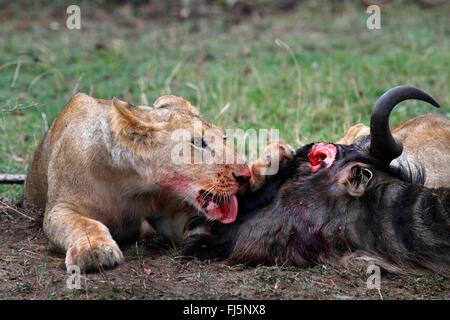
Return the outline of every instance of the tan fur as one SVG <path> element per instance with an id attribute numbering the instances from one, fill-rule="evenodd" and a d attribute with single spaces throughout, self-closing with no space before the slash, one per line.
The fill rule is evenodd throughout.
<path id="1" fill-rule="evenodd" d="M 77 265 L 83 270 L 99 269 L 113 266 L 123 261 L 123 256 L 115 240 L 128 240 L 143 237 L 156 230 L 174 238 L 181 238 L 184 224 L 191 216 L 200 214 L 200 208 L 195 200 L 201 189 L 230 196 L 238 191 L 239 185 L 234 176 L 250 176 L 247 164 L 174 164 L 170 157 L 174 144 L 180 142 L 171 140 L 171 133 L 176 129 L 185 129 L 193 136 L 199 135 L 193 129 L 194 121 L 200 121 L 204 130 L 213 130 L 217 146 L 221 146 L 224 157 L 238 158 L 234 151 L 224 143 L 222 130 L 203 120 L 193 106 L 184 99 L 173 96 L 163 96 L 156 101 L 154 106 L 133 106 L 117 99 L 110 100 L 96 99 L 81 93 L 74 96 L 56 118 L 36 150 L 25 184 L 25 192 L 28 203 L 33 206 L 45 209 L 44 230 L 54 246 L 66 252 L 66 266 Z M 193 154 L 203 151 L 193 147 L 190 140 L 181 142 L 192 149 Z"/>
<path id="2" fill-rule="evenodd" d="M 350 145 L 359 137 L 370 133 L 370 128 L 361 123 L 358 123 L 350 127 L 345 136 L 340 139 L 335 143 L 339 144 Z"/>
<path id="3" fill-rule="evenodd" d="M 261 156 L 250 166 L 251 170 L 250 186 L 251 190 L 255 191 L 256 190 L 263 185 L 266 179 L 268 170 L 274 162 L 280 163 L 282 160 L 287 159 L 292 160 L 295 154 L 295 150 L 288 144 L 283 141 L 276 141 L 278 142 L 273 142 L 268 145 L 267 146 Z"/>
<path id="4" fill-rule="evenodd" d="M 403 151 L 420 163 L 425 167 L 426 175 L 425 186 L 432 188 L 443 187 L 450 187 L 450 170 L 446 169 L 450 167 L 450 120 L 433 114 L 424 114 L 413 118 L 396 127 L 392 132 L 393 136 L 403 143 Z M 345 136 L 336 143 L 341 144 L 351 144 L 359 137 L 370 133 L 370 129 L 365 125 L 358 123 L 350 128 Z"/>
<path id="5" fill-rule="evenodd" d="M 425 167 L 426 175 L 425 186 L 432 188 L 443 187 L 450 187 L 450 120 L 433 114 L 425 114 L 413 118 L 409 120 L 397 127 L 392 131 L 394 137 L 401 141 L 406 152 Z"/>
<path id="6" fill-rule="evenodd" d="M 171 107 L 175 108 L 184 109 L 192 113 L 197 115 L 199 114 L 196 108 L 189 103 L 188 101 L 184 100 L 184 99 L 180 101 L 179 97 L 171 95 L 166 95 L 159 98 L 155 101 L 154 106 L 156 108 L 166 108 Z"/>

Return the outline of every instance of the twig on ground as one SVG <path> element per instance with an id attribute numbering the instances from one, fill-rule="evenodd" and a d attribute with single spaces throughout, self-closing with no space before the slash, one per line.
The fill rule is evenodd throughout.
<path id="1" fill-rule="evenodd" d="M 6 203 L 0 200 L 0 208 L 3 207 L 12 211 L 22 216 L 23 217 L 32 221 L 36 221 L 35 219 L 26 215 L 13 207 L 10 206 Z"/>
<path id="2" fill-rule="evenodd" d="M 26 176 L 27 175 L 21 174 L 0 174 L 0 184 L 23 184 L 25 180 Z"/>

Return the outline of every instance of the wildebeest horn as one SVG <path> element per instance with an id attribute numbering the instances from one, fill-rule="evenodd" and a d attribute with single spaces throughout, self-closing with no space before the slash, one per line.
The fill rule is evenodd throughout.
<path id="1" fill-rule="evenodd" d="M 402 143 L 392 136 L 389 125 L 389 116 L 393 108 L 399 103 L 405 100 L 414 99 L 425 101 L 439 108 L 440 106 L 436 100 L 428 94 L 421 90 L 412 86 L 397 86 L 384 93 L 376 102 L 371 115 L 370 126 L 371 137 L 370 154 L 377 159 L 389 164 L 394 159 L 401 155 L 403 148 Z"/>

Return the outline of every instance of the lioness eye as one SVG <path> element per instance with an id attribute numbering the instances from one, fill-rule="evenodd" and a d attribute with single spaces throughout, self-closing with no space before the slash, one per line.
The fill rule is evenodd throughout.
<path id="1" fill-rule="evenodd" d="M 197 138 L 193 138 L 192 141 L 191 141 L 194 146 L 198 147 L 202 146 L 200 147 L 204 149 L 208 148 L 208 146 L 206 142 L 205 142 L 203 138 L 201 138 L 195 137 Z"/>

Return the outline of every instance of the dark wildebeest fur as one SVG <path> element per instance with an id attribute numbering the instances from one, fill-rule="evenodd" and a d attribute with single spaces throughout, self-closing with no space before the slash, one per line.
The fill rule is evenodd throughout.
<path id="1" fill-rule="evenodd" d="M 421 269 L 428 269 L 448 276 L 450 263 L 450 189 L 431 189 L 419 184 L 423 178 L 417 175 L 414 183 L 397 167 L 389 166 L 390 161 L 401 153 L 401 146 L 390 155 L 388 149 L 382 152 L 383 158 L 366 151 L 377 146 L 367 146 L 367 136 L 350 146 L 335 145 L 337 151 L 335 161 L 327 168 L 324 161 L 321 168 L 314 173 L 308 156 L 313 144 L 298 149 L 293 161 L 284 160 L 277 175 L 268 178 L 264 186 L 255 192 L 249 192 L 239 197 L 239 213 L 236 221 L 228 225 L 212 223 L 211 235 L 195 236 L 188 238 L 183 250 L 185 256 L 195 256 L 201 259 L 226 259 L 241 263 L 287 263 L 303 267 L 317 261 L 338 266 L 349 253 L 356 253 L 360 256 L 376 258 L 379 264 L 389 270 L 406 272 Z M 396 140 L 389 140 L 394 145 Z M 391 137 L 380 137 L 385 140 Z"/>

